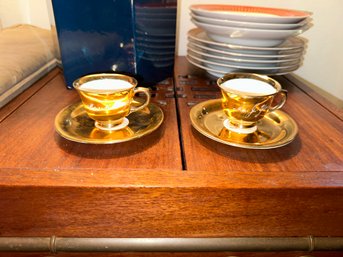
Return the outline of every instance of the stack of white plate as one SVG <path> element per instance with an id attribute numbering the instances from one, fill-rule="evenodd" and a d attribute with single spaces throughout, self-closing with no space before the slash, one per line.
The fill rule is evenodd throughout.
<path id="1" fill-rule="evenodd" d="M 176 5 L 167 6 L 164 4 L 160 6 L 155 4 L 155 5 L 146 4 L 144 5 L 135 7 L 136 21 L 136 49 L 138 54 L 138 58 L 151 62 L 156 67 L 161 68 L 171 66 L 174 64 L 175 47 L 176 23 Z"/>
<path id="2" fill-rule="evenodd" d="M 215 76 L 221 76 L 226 73 L 235 71 L 248 72 L 253 72 L 270 75 L 277 75 L 289 73 L 299 68 L 302 63 L 306 45 L 306 41 L 297 36 L 311 27 L 310 12 L 272 8 L 245 6 L 221 5 L 191 5 L 191 13 L 192 21 L 198 28 L 189 31 L 188 36 L 188 47 L 187 58 L 193 64 L 205 70 L 209 73 Z"/>

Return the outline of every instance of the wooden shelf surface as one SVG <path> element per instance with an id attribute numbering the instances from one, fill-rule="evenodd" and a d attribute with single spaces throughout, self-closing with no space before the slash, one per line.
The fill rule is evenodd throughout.
<path id="1" fill-rule="evenodd" d="M 207 78 L 204 73 L 197 74 L 193 67 L 185 61 L 176 62 L 176 74 L 175 81 L 179 94 L 178 102 L 184 154 L 188 170 L 205 170 L 209 172 L 221 172 L 223 176 L 232 171 L 257 172 L 321 172 L 343 172 L 343 122 L 336 115 L 323 107 L 288 80 L 283 77 L 275 77 L 288 92 L 288 98 L 286 104 L 282 109 L 294 119 L 298 125 L 299 129 L 298 135 L 293 142 L 280 148 L 261 150 L 238 148 L 218 143 L 205 137 L 192 128 L 189 116 L 189 112 L 194 104 L 215 98 L 219 99 L 221 95 L 213 79 Z"/>
<path id="2" fill-rule="evenodd" d="M 322 104 L 287 77 L 277 77 L 290 94 L 284 110 L 295 119 L 299 127 L 299 134 L 293 143 L 281 148 L 266 150 L 248 150 L 219 144 L 201 135 L 190 126 L 189 113 L 192 104 L 211 98 L 220 96 L 212 80 L 187 63 L 184 57 L 177 57 L 175 67 L 175 99 L 172 79 L 158 86 L 153 100 L 164 110 L 165 121 L 157 131 L 143 138 L 122 144 L 110 145 L 86 145 L 68 141 L 60 137 L 54 130 L 54 118 L 61 109 L 79 100 L 76 93 L 66 89 L 61 71 L 56 69 L 0 111 L 0 207 L 0 236 L 37 236 L 114 237 L 218 237 L 241 236 L 343 236 L 343 124 L 340 114 Z M 199 96 L 194 97 L 193 87 L 202 87 Z"/>

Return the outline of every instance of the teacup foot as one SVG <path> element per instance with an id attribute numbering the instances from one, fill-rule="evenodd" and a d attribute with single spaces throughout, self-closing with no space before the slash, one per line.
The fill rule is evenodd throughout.
<path id="1" fill-rule="evenodd" d="M 128 126 L 129 124 L 129 120 L 127 118 L 123 118 L 123 120 L 120 124 L 112 126 L 106 126 L 106 127 L 101 125 L 100 123 L 96 121 L 95 123 L 95 127 L 101 130 L 112 131 L 114 131 L 122 129 Z"/>
<path id="2" fill-rule="evenodd" d="M 249 134 L 253 133 L 257 130 L 257 126 L 256 125 L 251 127 L 240 127 L 232 125 L 228 119 L 226 119 L 223 124 L 225 128 L 231 131 L 242 134 Z"/>

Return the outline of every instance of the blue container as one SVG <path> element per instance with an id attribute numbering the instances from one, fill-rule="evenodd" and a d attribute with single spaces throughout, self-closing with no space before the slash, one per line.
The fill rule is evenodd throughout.
<path id="1" fill-rule="evenodd" d="M 126 0 L 115 1 L 111 0 L 52 0 L 53 7 L 64 75 L 68 89 L 72 88 L 72 84 L 75 79 L 87 74 L 103 72 L 116 72 L 131 75 L 137 78 L 141 85 L 151 85 L 173 75 L 175 44 L 176 12 L 176 0 L 169 1 L 165 0 L 136 0 L 132 1 Z"/>

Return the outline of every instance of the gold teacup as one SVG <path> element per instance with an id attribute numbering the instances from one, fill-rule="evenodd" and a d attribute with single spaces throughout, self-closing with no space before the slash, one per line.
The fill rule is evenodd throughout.
<path id="1" fill-rule="evenodd" d="M 267 112 L 271 112 L 282 107 L 285 104 L 287 96 L 287 91 L 283 90 L 277 81 L 267 76 L 248 73 L 231 73 L 225 75 L 217 80 L 217 83 L 221 90 L 222 96 L 222 106 L 225 114 L 227 115 L 228 119 L 224 121 L 224 126 L 231 131 L 238 133 L 247 134 L 254 133 L 257 129 L 257 122 L 264 117 Z"/>
<path id="2" fill-rule="evenodd" d="M 79 94 L 82 100 L 83 106 L 89 117 L 95 121 L 95 127 L 102 130 L 116 130 L 121 129 L 127 126 L 129 122 L 126 117 L 131 113 L 142 109 L 148 105 L 150 101 L 150 94 L 148 88 L 136 87 L 138 83 L 136 79 L 127 75 L 106 73 L 101 73 L 99 74 L 86 75 L 74 81 L 73 85 Z M 145 101 L 137 107 L 132 104 L 134 96 L 138 93 L 142 93 L 146 95 Z"/>

